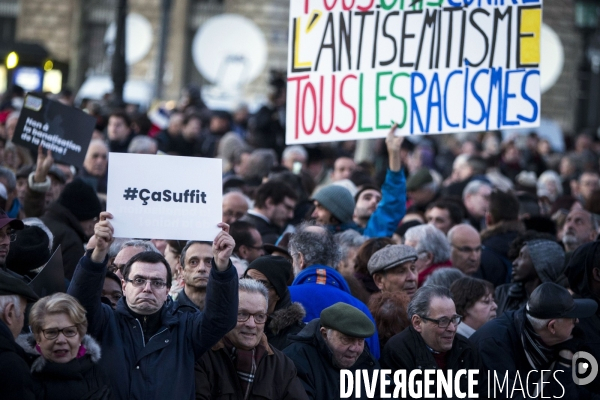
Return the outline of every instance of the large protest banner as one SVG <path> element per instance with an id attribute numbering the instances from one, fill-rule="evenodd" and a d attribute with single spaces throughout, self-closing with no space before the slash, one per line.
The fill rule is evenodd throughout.
<path id="1" fill-rule="evenodd" d="M 134 238 L 188 240 L 201 240 L 212 241 L 220 230 L 217 225 L 222 219 L 222 163 L 220 159 L 116 153 L 109 153 L 109 160 L 107 194 L 107 211 L 113 214 L 114 237 Z"/>
<path id="2" fill-rule="evenodd" d="M 400 135 L 412 135 L 538 126 L 540 118 L 540 36 L 542 17 L 542 0 L 290 0 L 290 14 L 286 128 L 286 143 L 308 143 L 385 137 L 393 122 L 398 123 Z"/>
<path id="3" fill-rule="evenodd" d="M 36 151 L 40 144 L 44 149 L 52 151 L 53 158 L 59 162 L 76 166 L 80 168 L 83 164 L 96 122 L 95 118 L 76 108 L 68 106 L 56 101 L 35 95 L 27 94 L 14 133 L 13 142 Z"/>

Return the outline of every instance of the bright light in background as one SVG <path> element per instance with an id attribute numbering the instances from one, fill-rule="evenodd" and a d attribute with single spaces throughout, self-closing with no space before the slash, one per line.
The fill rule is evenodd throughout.
<path id="1" fill-rule="evenodd" d="M 47 60 L 44 64 L 44 67 L 43 67 L 45 71 L 49 71 L 53 69 L 53 62 L 51 60 Z"/>
<path id="2" fill-rule="evenodd" d="M 8 54 L 6 60 L 6 65 L 8 69 L 12 69 L 16 67 L 18 64 L 19 59 L 17 53 L 13 51 Z"/>
<path id="3" fill-rule="evenodd" d="M 54 94 L 60 93 L 62 86 L 62 72 L 59 70 L 49 70 L 44 73 L 43 82 L 43 92 L 50 92 Z"/>

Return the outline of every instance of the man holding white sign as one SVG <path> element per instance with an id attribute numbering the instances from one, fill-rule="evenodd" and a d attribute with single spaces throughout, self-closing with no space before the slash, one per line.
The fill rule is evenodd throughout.
<path id="1" fill-rule="evenodd" d="M 100 343 L 103 349 L 103 356 L 100 363 L 112 383 L 112 395 L 117 399 L 165 398 L 192 399 L 195 393 L 194 374 L 194 364 L 204 353 L 236 325 L 238 304 L 238 280 L 236 270 L 229 259 L 235 243 L 228 232 L 229 226 L 223 223 L 217 224 L 221 230 L 214 239 L 212 249 L 213 257 L 204 312 L 192 313 L 175 313 L 171 302 L 167 301 L 172 277 L 168 262 L 159 254 L 152 252 L 142 252 L 131 258 L 124 267 L 122 281 L 124 297 L 119 301 L 115 310 L 101 302 L 100 298 L 106 267 L 108 250 L 113 240 L 112 214 L 104 211 L 95 227 L 96 248 L 87 252 L 78 265 L 68 292 L 78 299 L 87 310 L 88 330 Z M 165 371 L 178 371 L 167 379 L 161 379 Z"/>

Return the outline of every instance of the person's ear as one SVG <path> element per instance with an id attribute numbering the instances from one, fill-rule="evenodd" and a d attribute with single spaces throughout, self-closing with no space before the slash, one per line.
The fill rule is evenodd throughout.
<path id="1" fill-rule="evenodd" d="M 379 272 L 372 274 L 372 276 L 373 280 L 377 287 L 382 291 L 383 291 L 384 287 L 383 280 L 384 282 L 384 274 Z"/>
<path id="2" fill-rule="evenodd" d="M 422 331 L 422 326 L 423 320 L 416 314 L 412 316 L 411 321 L 413 327 L 417 332 L 421 333 Z"/>
<path id="3" fill-rule="evenodd" d="M 327 329 L 323 327 L 321 327 L 320 330 L 320 332 L 324 340 L 327 340 Z"/>
<path id="4" fill-rule="evenodd" d="M 592 268 L 592 279 L 598 282 L 600 282 L 600 267 L 596 267 Z"/>
<path id="5" fill-rule="evenodd" d="M 122 287 L 122 292 L 125 293 L 125 289 L 127 282 L 126 283 L 125 279 L 121 279 Z"/>
<path id="6" fill-rule="evenodd" d="M 551 319 L 553 320 L 550 320 L 547 326 L 548 329 L 550 333 L 555 334 L 556 332 L 556 326 L 557 320 L 555 319 Z"/>
<path id="7" fill-rule="evenodd" d="M 248 251 L 248 249 L 245 245 L 241 245 L 238 249 L 238 253 L 240 257 L 240 258 L 245 259 L 247 255 Z"/>
<path id="8" fill-rule="evenodd" d="M 4 309 L 2 315 L 1 314 L 2 319 L 6 324 L 10 326 L 15 318 L 16 316 L 16 307 L 14 303 L 9 303 Z"/>

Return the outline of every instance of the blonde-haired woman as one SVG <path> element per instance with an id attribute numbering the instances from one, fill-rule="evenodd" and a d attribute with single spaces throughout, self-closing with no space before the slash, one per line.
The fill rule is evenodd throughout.
<path id="1" fill-rule="evenodd" d="M 29 353 L 38 356 L 32 365 L 31 371 L 34 381 L 39 385 L 40 397 L 44 399 L 78 400 L 85 399 L 110 399 L 110 391 L 107 379 L 98 366 L 98 362 L 101 356 L 100 347 L 86 332 L 88 326 L 85 310 L 74 297 L 64 293 L 58 293 L 45 297 L 34 304 L 29 315 L 29 323 L 33 334 L 20 338 L 19 343 Z"/>

